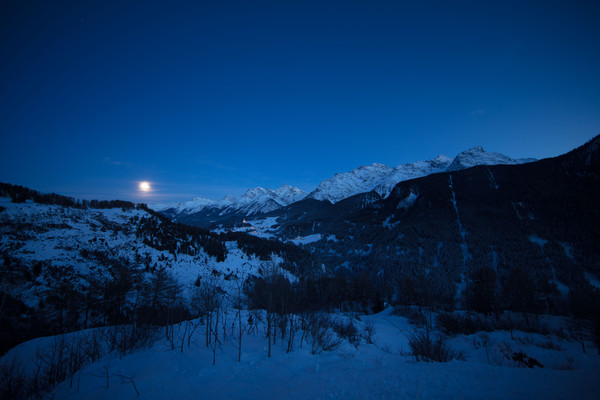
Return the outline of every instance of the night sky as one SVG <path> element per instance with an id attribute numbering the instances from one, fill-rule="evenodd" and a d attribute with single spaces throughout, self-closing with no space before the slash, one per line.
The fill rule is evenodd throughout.
<path id="1" fill-rule="evenodd" d="M 564 153 L 600 134 L 600 3 L 596 1 L 360 1 L 188 1 L 72 1 L 3 0 L 0 6 L 0 181 L 81 198 L 121 199 L 153 203 L 197 197 L 220 198 L 227 194 L 240 196 L 247 188 L 261 186 L 275 189 L 286 183 L 308 191 L 333 174 L 376 162 L 394 165 L 446 155 L 451 157 L 476 145 L 514 157 L 549 157 Z M 150 181 L 152 189 L 144 193 L 138 190 L 139 181 Z"/>

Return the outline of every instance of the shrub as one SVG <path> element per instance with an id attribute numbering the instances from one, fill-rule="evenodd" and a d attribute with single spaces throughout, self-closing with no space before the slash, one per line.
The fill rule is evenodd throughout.
<path id="1" fill-rule="evenodd" d="M 543 366 L 538 360 L 528 356 L 524 351 L 520 350 L 521 351 L 515 352 L 511 355 L 512 360 L 516 362 L 518 366 L 523 367 L 533 368 L 538 367 L 543 368 Z"/>
<path id="2" fill-rule="evenodd" d="M 479 314 L 441 313 L 436 316 L 436 326 L 444 333 L 448 335 L 466 334 L 467 335 L 482 331 L 486 331 L 505 330 L 509 331 L 518 330 L 524 332 L 538 333 L 544 335 L 550 334 L 550 330 L 547 324 L 538 318 L 530 315 L 519 316 L 514 314 L 506 314 L 498 316 L 487 316 Z"/>
<path id="3" fill-rule="evenodd" d="M 427 321 L 427 316 L 420 311 L 416 309 L 409 306 L 399 306 L 394 308 L 394 314 L 407 318 L 411 324 L 418 326 L 422 326 L 426 325 Z"/>
<path id="4" fill-rule="evenodd" d="M 439 335 L 434 336 L 429 328 L 427 327 L 424 329 L 416 330 L 407 335 L 411 352 L 417 361 L 436 362 L 447 362 L 453 360 L 453 359 L 464 360 L 464 353 L 453 351 L 446 343 L 444 338 Z"/>
<path id="5" fill-rule="evenodd" d="M 21 363 L 14 358 L 11 363 L 0 366 L 0 398 L 5 399 L 15 399 L 15 400 L 31 398 L 34 393 L 32 391 L 32 385 L 31 378 L 25 374 Z"/>
<path id="6" fill-rule="evenodd" d="M 123 356 L 137 349 L 146 347 L 147 348 L 156 342 L 160 336 L 157 327 L 148 325 L 146 326 L 136 326 L 132 324 L 113 327 L 108 330 L 107 339 L 107 343 L 110 351 L 116 350 L 119 355 Z"/>
<path id="7" fill-rule="evenodd" d="M 372 344 L 373 344 L 373 337 L 375 333 L 375 328 L 373 322 L 370 321 L 366 321 L 364 325 L 364 334 L 363 336 L 367 343 Z"/>
<path id="8" fill-rule="evenodd" d="M 358 346 L 359 342 L 358 334 L 358 330 L 351 319 L 347 319 L 343 321 L 334 321 L 332 328 L 340 338 L 343 338 L 347 340 L 356 347 Z"/>
<path id="9" fill-rule="evenodd" d="M 436 324 L 438 328 L 447 335 L 466 334 L 472 334 L 481 331 L 493 331 L 494 327 L 487 318 L 482 318 L 478 315 L 474 316 L 464 314 L 452 313 L 442 313 L 437 315 L 436 320 Z"/>
<path id="10" fill-rule="evenodd" d="M 311 313 L 309 316 L 309 330 L 312 338 L 311 351 L 312 354 L 317 354 L 323 351 L 330 351 L 334 350 L 341 345 L 342 341 L 339 337 L 332 335 L 329 328 L 333 328 L 333 323 L 329 314 L 319 313 Z"/>

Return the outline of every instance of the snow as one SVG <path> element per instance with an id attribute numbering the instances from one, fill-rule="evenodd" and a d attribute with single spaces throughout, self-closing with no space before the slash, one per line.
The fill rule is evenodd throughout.
<path id="1" fill-rule="evenodd" d="M 219 209 L 224 208 L 230 206 L 236 201 L 232 196 L 227 196 L 220 200 L 215 200 L 198 197 L 186 202 L 179 203 L 174 207 L 174 211 L 179 214 L 191 214 L 199 212 L 207 208 L 214 208 Z M 159 211 L 163 211 L 167 209 L 160 207 Z"/>
<path id="2" fill-rule="evenodd" d="M 389 216 L 383 221 L 383 226 L 391 230 L 401 223 L 400 221 L 393 222 L 389 222 L 395 217 L 393 214 Z"/>
<path id="3" fill-rule="evenodd" d="M 373 189 L 384 198 L 388 197 L 395 186 L 400 182 L 412 179 L 423 177 L 431 174 L 445 171 L 445 170 L 451 162 L 451 159 L 443 155 L 440 155 L 432 160 L 420 161 L 413 163 L 403 164 L 396 166 L 391 176 L 387 177 L 384 182 Z"/>
<path id="4" fill-rule="evenodd" d="M 312 354 L 307 340 L 300 349 L 298 340 L 292 352 L 286 353 L 284 343 L 279 339 L 272 349 L 272 356 L 267 358 L 267 344 L 263 330 L 242 337 L 242 362 L 237 362 L 236 342 L 230 335 L 216 351 L 216 365 L 212 365 L 212 350 L 204 346 L 202 333 L 196 333 L 189 348 L 171 350 L 169 343 L 163 338 L 151 348 L 120 357 L 113 353 L 85 367 L 75 376 L 73 388 L 66 381 L 54 389 L 52 397 L 58 399 L 137 399 L 132 381 L 143 399 L 181 398 L 223 398 L 246 399 L 266 398 L 289 399 L 510 399 L 542 398 L 547 399 L 597 399 L 600 395 L 597 379 L 600 368 L 600 359 L 593 350 L 583 355 L 579 344 L 553 336 L 547 337 L 515 331 L 513 341 L 506 331 L 457 336 L 447 341 L 452 348 L 464 352 L 465 360 L 442 363 L 417 362 L 409 353 L 407 334 L 414 329 L 403 316 L 392 315 L 389 309 L 377 315 L 354 317 L 354 324 L 364 336 L 365 323 L 372 323 L 375 329 L 372 345 L 361 339 L 358 348 L 346 341 L 335 351 Z M 33 355 L 38 346 L 50 346 L 54 338 L 41 338 L 23 344 L 12 350 L 0 360 L 3 365 L 15 358 L 25 361 Z M 544 368 L 519 368 L 503 354 L 508 350 L 524 352 L 542 363 Z M 109 372 L 109 388 L 106 387 L 106 367 Z M 352 318 L 337 314 L 336 319 Z M 175 326 L 175 336 L 181 334 Z"/>
<path id="5" fill-rule="evenodd" d="M 231 230 L 238 232 L 244 232 L 251 235 L 267 239 L 270 239 L 275 237 L 277 222 L 278 217 L 265 217 L 267 218 L 252 219 L 244 220 L 244 225 L 235 227 Z"/>
<path id="6" fill-rule="evenodd" d="M 449 187 L 451 190 L 452 195 L 452 199 L 451 200 L 456 214 L 457 222 L 459 228 L 459 232 L 463 240 L 464 243 L 465 241 L 466 231 L 464 231 L 460 218 L 454 190 L 453 185 L 452 175 L 449 175 Z"/>
<path id="7" fill-rule="evenodd" d="M 468 168 L 479 165 L 518 164 L 535 161 L 535 159 L 514 159 L 499 153 L 489 153 L 479 146 L 458 154 L 454 159 L 441 155 L 431 160 L 402 164 L 392 168 L 383 164 L 375 163 L 369 166 L 362 166 L 346 173 L 336 174 L 331 178 L 320 183 L 316 189 L 307 196 L 318 200 L 325 200 L 335 203 L 348 197 L 361 193 L 375 191 L 384 198 L 388 197 L 395 186 L 400 182 L 442 172 L 450 172 Z M 494 177 L 490 171 L 490 180 L 493 188 L 499 189 Z"/>
<path id="8" fill-rule="evenodd" d="M 178 214 L 193 214 L 206 209 L 213 209 L 220 210 L 220 215 L 225 215 L 229 213 L 236 213 L 241 212 L 247 215 L 254 215 L 260 213 L 266 213 L 280 208 L 302 199 L 306 196 L 305 192 L 298 188 L 287 185 L 284 185 L 280 188 L 275 190 L 259 187 L 248 189 L 241 198 L 237 199 L 231 196 L 227 196 L 218 201 L 204 198 L 196 198 L 190 201 L 180 203 L 171 208 Z M 166 205 L 159 205 L 154 205 L 160 211 L 165 211 L 170 208 Z"/>
<path id="9" fill-rule="evenodd" d="M 388 177 L 393 173 L 393 169 L 383 164 L 375 163 L 369 166 L 362 166 L 346 173 L 336 174 L 331 178 L 320 183 L 314 191 L 310 193 L 307 197 L 319 200 L 326 200 L 334 203 L 359 193 L 369 192 L 382 183 Z"/>
<path id="10" fill-rule="evenodd" d="M 493 188 L 497 190 L 499 189 L 499 187 L 497 183 L 493 174 L 489 168 L 488 170 L 490 177 L 490 182 Z"/>
<path id="11" fill-rule="evenodd" d="M 543 250 L 544 247 L 548 240 L 543 239 L 534 234 L 533 234 L 529 236 L 529 240 L 533 243 L 536 244 Z"/>
<path id="12" fill-rule="evenodd" d="M 86 276 L 90 275 L 101 279 L 109 276 L 106 266 L 92 258 L 84 258 L 81 254 L 81 250 L 102 250 L 108 253 L 110 257 L 129 260 L 132 265 L 138 265 L 144 260 L 148 259 L 150 265 L 167 268 L 179 282 L 183 286 L 187 288 L 199 276 L 205 278 L 213 276 L 215 271 L 221 277 L 229 275 L 235 279 L 222 280 L 222 288 L 226 291 L 236 286 L 236 278 L 257 274 L 263 262 L 255 257 L 249 257 L 238 248 L 236 242 L 227 242 L 228 254 L 224 261 L 220 262 L 201 251 L 195 256 L 179 253 L 176 257 L 168 251 L 159 251 L 145 244 L 135 234 L 135 219 L 150 217 L 144 210 L 98 209 L 81 210 L 52 205 L 45 205 L 28 202 L 24 203 L 12 203 L 10 199 L 0 198 L 0 205 L 6 208 L 0 215 L 0 251 L 10 251 L 11 257 L 25 261 L 30 264 L 40 261 L 46 261 L 68 274 L 73 284 L 87 286 Z M 9 290 L 30 306 L 35 306 L 50 280 L 45 269 L 35 282 L 25 281 Z M 276 222 L 273 218 L 263 221 L 265 227 Z M 118 228 L 118 233 L 107 227 L 112 224 Z M 18 227 L 25 224 L 23 229 L 10 229 L 7 227 Z"/>
<path id="13" fill-rule="evenodd" d="M 574 258 L 573 251 L 573 247 L 565 243 L 560 243 L 564 250 L 565 254 L 569 259 L 573 260 Z"/>
<path id="14" fill-rule="evenodd" d="M 312 235 L 303 236 L 299 236 L 295 238 L 289 241 L 297 245 L 301 245 L 316 242 L 324 238 L 321 234 L 310 234 Z"/>
<path id="15" fill-rule="evenodd" d="M 397 206 L 398 209 L 403 208 L 403 209 L 407 209 L 411 207 L 417 199 L 419 195 L 411 191 L 408 196 L 399 202 Z"/>
<path id="16" fill-rule="evenodd" d="M 589 282 L 590 284 L 596 288 L 600 289 L 600 280 L 593 274 L 589 272 L 584 272 L 586 278 Z"/>
<path id="17" fill-rule="evenodd" d="M 316 189 L 307 196 L 318 200 L 325 200 L 335 203 L 348 197 L 361 193 L 375 191 L 383 197 L 387 197 L 398 182 L 425 176 L 434 173 L 444 171 L 451 161 L 448 157 L 441 155 L 432 160 L 420 161 L 414 163 L 402 164 L 394 168 L 379 163 L 375 163 L 369 166 L 362 166 L 346 173 L 338 174 L 331 178 L 320 183 Z"/>
<path id="18" fill-rule="evenodd" d="M 536 161 L 534 158 L 518 159 L 514 159 L 501 153 L 487 152 L 480 146 L 476 146 L 457 155 L 447 169 L 447 171 L 456 171 L 480 165 L 500 165 L 519 164 Z"/>
<path id="19" fill-rule="evenodd" d="M 561 295 L 565 298 L 567 297 L 570 291 L 570 289 L 567 285 L 562 282 L 559 281 L 555 279 L 551 281 L 555 284 L 556 284 L 557 289 Z"/>

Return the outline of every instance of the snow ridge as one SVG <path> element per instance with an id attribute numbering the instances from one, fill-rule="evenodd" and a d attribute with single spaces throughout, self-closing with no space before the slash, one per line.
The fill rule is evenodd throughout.
<path id="1" fill-rule="evenodd" d="M 163 205 L 153 208 L 159 211 L 171 210 L 178 215 L 188 215 L 211 209 L 218 210 L 220 215 L 242 212 L 248 215 L 270 212 L 300 200 L 306 196 L 305 192 L 298 188 L 287 185 L 283 185 L 280 189 L 272 190 L 267 188 L 259 187 L 248 189 L 241 198 L 237 199 L 232 196 L 227 196 L 220 200 L 213 200 L 199 197 L 189 201 L 179 203 L 174 206 Z"/>
<path id="2" fill-rule="evenodd" d="M 383 164 L 376 163 L 369 166 L 363 166 L 348 172 L 341 174 L 337 174 L 333 177 L 324 181 L 312 192 L 306 197 L 320 200 L 326 200 L 334 203 L 359 193 L 369 192 L 374 190 L 383 197 L 387 197 L 395 185 L 400 182 L 425 176 L 433 173 L 442 172 L 450 165 L 451 159 L 443 155 L 441 155 L 431 160 L 420 161 L 413 163 L 401 164 L 394 168 L 388 166 Z"/>
<path id="3" fill-rule="evenodd" d="M 526 163 L 536 161 L 534 158 L 514 159 L 501 153 L 491 152 L 487 152 L 480 146 L 476 146 L 457 155 L 447 169 L 448 172 L 452 171 L 456 171 L 480 165 L 510 165 Z"/>
<path id="4" fill-rule="evenodd" d="M 514 159 L 501 153 L 487 152 L 480 146 L 476 146 L 459 154 L 453 159 L 443 155 L 439 155 L 434 159 L 403 164 L 393 167 L 378 163 L 359 167 L 351 171 L 343 173 L 337 173 L 329 179 L 322 181 L 317 188 L 308 194 L 296 187 L 285 185 L 275 190 L 259 187 L 249 189 L 239 200 L 229 196 L 217 201 L 203 198 L 198 198 L 172 206 L 159 206 L 154 208 L 160 211 L 172 210 L 176 215 L 189 215 L 205 210 L 215 210 L 220 216 L 235 213 L 243 213 L 247 215 L 254 215 L 273 211 L 298 201 L 308 198 L 335 203 L 357 194 L 374 191 L 384 198 L 388 197 L 396 184 L 403 181 L 419 178 L 435 173 L 456 171 L 479 165 L 518 164 L 536 161 L 532 158 Z"/>

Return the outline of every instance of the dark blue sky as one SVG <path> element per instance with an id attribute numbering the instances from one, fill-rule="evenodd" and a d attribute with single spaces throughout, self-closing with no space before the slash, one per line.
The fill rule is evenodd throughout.
<path id="1" fill-rule="evenodd" d="M 219 198 L 227 194 L 240 195 L 247 187 L 262 186 L 276 188 L 285 183 L 310 191 L 322 180 L 365 164 L 380 162 L 391 166 L 442 155 L 451 156 L 476 145 L 514 157 L 545 157 L 563 154 L 600 133 L 600 8 L 595 1 L 336 1 L 213 1 L 97 1 L 62 2 L 9 0 L 0 5 L 0 181 L 85 198 L 117 198 L 153 202 L 187 199 L 196 196 Z M 153 183 L 151 195 L 139 195 L 136 184 L 143 179 Z"/>

